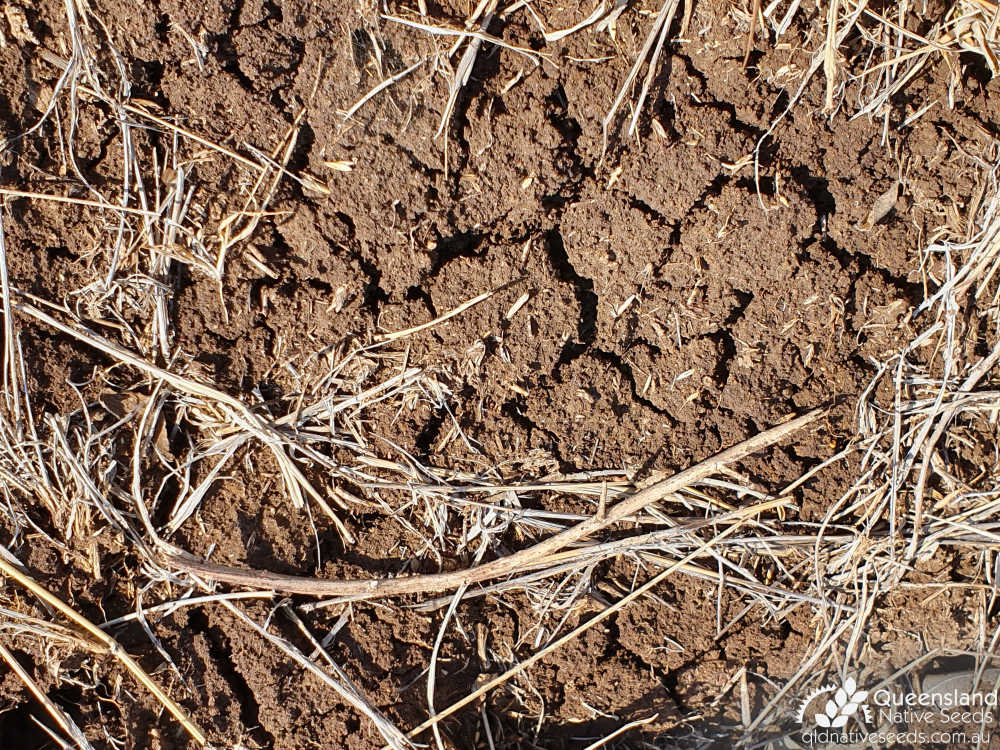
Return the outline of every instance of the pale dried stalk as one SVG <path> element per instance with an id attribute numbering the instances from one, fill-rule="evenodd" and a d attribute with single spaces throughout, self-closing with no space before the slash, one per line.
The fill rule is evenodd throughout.
<path id="1" fill-rule="evenodd" d="M 266 571 L 241 569 L 199 560 L 187 554 L 167 554 L 165 562 L 176 569 L 210 580 L 287 593 L 334 597 L 349 596 L 369 598 L 435 592 L 455 589 L 507 575 L 530 568 L 559 550 L 629 517 L 651 504 L 718 471 L 729 464 L 768 447 L 808 425 L 826 413 L 826 408 L 820 408 L 769 429 L 634 494 L 614 506 L 520 552 L 462 571 L 395 578 L 356 580 L 332 580 L 279 574 Z M 758 514 L 786 501 L 777 500 L 751 506 Z M 719 522 L 745 517 L 746 509 L 727 514 L 712 520 Z"/>
<path id="2" fill-rule="evenodd" d="M 188 716 L 185 711 L 158 686 L 132 657 L 120 646 L 118 642 L 20 570 L 0 555 L 0 571 L 30 591 L 37 597 L 69 619 L 91 636 L 124 666 L 143 686 L 147 688 L 164 707 L 184 728 L 193 739 L 203 746 L 207 744 L 207 739 L 203 732 Z"/>
<path id="3" fill-rule="evenodd" d="M 382 343 L 394 341 L 437 326 L 459 315 L 474 306 L 488 299 L 511 284 L 504 285 L 470 299 L 449 311 L 428 322 L 405 329 L 386 334 L 379 334 L 374 337 L 377 342 Z"/>
<path id="4" fill-rule="evenodd" d="M 24 669 L 9 650 L 0 643 L 0 655 L 10 668 L 22 681 L 32 694 L 46 710 L 62 731 L 72 739 L 80 750 L 94 750 L 76 723 L 43 692 L 31 676 Z"/>

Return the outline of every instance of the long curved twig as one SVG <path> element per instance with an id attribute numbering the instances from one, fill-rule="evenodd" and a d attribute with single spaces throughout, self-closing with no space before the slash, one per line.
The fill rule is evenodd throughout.
<path id="1" fill-rule="evenodd" d="M 350 580 L 294 576 L 259 570 L 237 568 L 200 560 L 185 553 L 169 552 L 165 554 L 166 562 L 171 567 L 209 580 L 284 593 L 329 597 L 357 597 L 370 598 L 434 592 L 456 589 L 528 569 L 563 548 L 633 515 L 647 506 L 716 472 L 727 465 L 770 446 L 807 425 L 827 412 L 824 406 L 768 429 L 678 473 L 656 482 L 621 501 L 613 507 L 523 550 L 499 559 L 460 571 L 393 578 Z M 747 508 L 734 512 L 733 518 L 745 518 Z M 774 501 L 762 504 L 760 511 L 771 507 Z M 718 522 L 727 519 L 723 516 L 712 520 Z"/>

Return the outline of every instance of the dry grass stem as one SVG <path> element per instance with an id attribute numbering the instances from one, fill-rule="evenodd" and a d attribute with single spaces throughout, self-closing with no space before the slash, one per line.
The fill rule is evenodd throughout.
<path id="1" fill-rule="evenodd" d="M 437 714 L 408 733 L 409 738 L 415 738 L 425 731 L 493 689 L 505 683 L 518 674 L 523 672 L 555 650 L 575 639 L 588 630 L 619 611 L 657 586 L 675 572 L 677 568 L 709 549 L 712 545 L 734 533 L 740 528 L 741 524 L 737 522 L 711 539 L 702 543 L 696 550 L 663 570 L 614 604 L 546 646 L 515 666 L 487 682 L 468 695 Z M 757 513 L 756 508 L 749 508 L 743 517 L 748 518 Z"/>
<path id="2" fill-rule="evenodd" d="M 46 604 L 63 615 L 88 634 L 110 654 L 147 689 L 182 726 L 191 738 L 201 745 L 207 745 L 207 738 L 200 728 L 189 718 L 186 712 L 157 685 L 132 657 L 127 654 L 116 641 L 107 634 L 20 570 L 0 555 L 0 571 L 25 588 Z"/>
<path id="3" fill-rule="evenodd" d="M 0 643 L 0 657 L 25 685 L 35 698 L 52 718 L 65 735 L 69 736 L 79 750 L 93 750 L 91 745 L 75 722 L 42 691 L 32 677 L 28 674 L 10 651 Z"/>
<path id="4" fill-rule="evenodd" d="M 398 340 L 435 327 L 451 319 L 460 315 L 467 310 L 482 302 L 487 300 L 499 292 L 511 286 L 515 281 L 474 297 L 432 320 L 422 324 L 405 329 L 385 334 L 379 334 L 375 336 L 375 342 L 384 343 Z"/>
<path id="5" fill-rule="evenodd" d="M 822 407 L 771 428 L 685 470 L 664 479 L 622 500 L 604 513 L 598 514 L 527 549 L 464 571 L 395 578 L 371 579 L 357 581 L 320 579 L 277 574 L 266 571 L 249 571 L 197 560 L 189 555 L 167 554 L 165 562 L 175 568 L 206 579 L 287 593 L 343 597 L 365 596 L 370 598 L 442 591 L 467 586 L 532 568 L 550 555 L 607 527 L 617 523 L 665 497 L 717 472 L 723 467 L 770 446 L 810 424 L 826 412 Z M 775 506 L 775 500 L 751 506 L 758 514 Z M 745 510 L 738 510 L 714 520 L 718 522 L 742 517 Z"/>

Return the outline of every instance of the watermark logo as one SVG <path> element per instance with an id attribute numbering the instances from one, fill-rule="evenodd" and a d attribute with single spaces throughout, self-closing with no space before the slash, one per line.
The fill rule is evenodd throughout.
<path id="1" fill-rule="evenodd" d="M 847 676 L 840 688 L 833 684 L 825 685 L 813 691 L 801 702 L 796 718 L 801 726 L 811 721 L 824 729 L 839 729 L 845 727 L 852 716 L 861 723 L 861 716 L 864 716 L 864 722 L 871 723 L 870 709 L 865 702 L 869 694 L 867 690 L 859 689 L 854 676 Z M 861 715 L 857 714 L 861 709 Z"/>
<path id="2" fill-rule="evenodd" d="M 975 690 L 973 673 L 957 673 L 943 678 L 933 676 L 924 681 L 920 690 L 902 690 L 878 686 L 874 689 L 861 689 L 853 675 L 846 676 L 841 684 L 828 684 L 814 690 L 799 704 L 796 719 L 801 728 L 801 739 L 807 747 L 866 746 L 982 745 L 991 743 L 991 732 L 998 726 L 1000 695 L 996 690 Z"/>

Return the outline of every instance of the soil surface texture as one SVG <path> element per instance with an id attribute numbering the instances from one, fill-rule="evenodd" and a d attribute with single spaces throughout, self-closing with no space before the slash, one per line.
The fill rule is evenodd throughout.
<path id="1" fill-rule="evenodd" d="M 533 13 L 551 30 L 571 27 L 591 13 L 589 5 L 539 3 L 493 19 L 484 31 L 532 54 L 485 42 L 439 136 L 452 74 L 431 59 L 344 116 L 375 85 L 455 41 L 383 17 L 420 18 L 414 10 L 338 0 L 87 0 L 119 52 L 135 100 L 208 141 L 255 159 L 271 155 L 304 180 L 283 179 L 250 238 L 231 249 L 221 283 L 187 264 L 169 278 L 171 343 L 207 382 L 278 417 L 296 409 L 288 363 L 430 321 L 487 291 L 496 293 L 445 322 L 400 338 L 369 364 L 374 375 L 407 366 L 433 369 L 444 395 L 369 408 L 365 436 L 374 453 L 455 471 L 503 467 L 498 476 L 528 478 L 611 470 L 638 481 L 657 470 L 678 471 L 808 408 L 835 405 L 817 426 L 734 467 L 746 486 L 774 493 L 844 446 L 853 434 L 854 404 L 880 362 L 913 337 L 907 315 L 924 297 L 918 251 L 969 199 L 976 187 L 968 149 L 989 142 L 1000 120 L 994 85 L 969 77 L 949 111 L 942 103 L 901 129 L 898 122 L 928 101 L 948 101 L 948 67 L 930 67 L 911 82 L 886 134 L 883 120 L 824 114 L 825 79 L 818 74 L 760 151 L 758 179 L 752 155 L 809 63 L 824 11 L 804 10 L 779 45 L 759 38 L 745 70 L 746 13 L 718 0 L 695 2 L 682 36 L 679 13 L 633 135 L 627 133 L 639 85 L 604 135 L 602 123 L 645 40 L 660 5 L 631 3 L 610 32 L 589 28 L 548 43 Z M 623 747 L 681 747 L 741 714 L 734 676 L 744 666 L 751 710 L 798 668 L 818 626 L 807 606 L 779 619 L 759 608 L 735 621 L 746 602 L 719 594 L 717 583 L 679 574 L 439 725 L 445 748 L 582 748 L 632 721 L 657 716 L 620 739 Z M 156 645 L 135 620 L 110 630 L 220 747 L 372 750 L 385 740 L 347 701 L 220 604 L 206 604 L 148 617 Z M 476 544 L 438 556 L 392 514 L 373 508 L 340 512 L 356 542 L 347 545 L 326 515 L 294 508 L 283 495 L 280 468 L 265 450 L 238 452 L 171 543 L 227 565 L 330 578 L 453 570 L 474 563 Z M 436 655 L 435 707 L 440 711 L 612 603 L 650 576 L 644 566 L 627 557 L 596 565 L 572 606 L 550 611 L 528 591 L 469 597 L 457 606 Z M 412 598 L 324 607 L 307 615 L 312 633 L 336 632 L 326 650 L 373 705 L 405 732 L 427 719 L 426 673 L 447 607 L 423 608 Z M 57 645 L 47 650 L 5 632 L 0 638 L 98 748 L 194 748 L 177 722 L 108 655 Z M 15 288 L 73 308 L 71 293 L 97 278 L 115 219 L 87 207 L 13 198 L 4 209 L 8 274 Z M 3 540 L 41 583 L 97 623 L 135 611 L 138 557 L 103 535 L 50 546 L 40 532 L 18 536 L 2 516 Z M 72 43 L 62 2 L 24 3 L 27 30 L 0 46 L 0 134 L 7 139 L 30 130 L 46 111 Z M 63 162 L 52 118 L 2 154 L 0 184 L 34 192 L 60 193 L 79 170 L 95 187 L 111 189 L 123 169 L 120 131 L 82 95 L 75 140 L 76 164 Z M 21 334 L 29 395 L 38 414 L 69 414 L 100 401 L 108 380 L 141 381 L 84 343 L 25 319 Z M 960 588 L 929 600 L 926 591 L 879 602 L 868 632 L 886 674 L 931 647 L 964 648 L 976 635 Z M 7 671 L 0 678 L 0 734 L 6 747 L 54 747 L 30 717 L 49 720 L 19 679 Z M 232 161 L 189 149 L 204 209 L 237 204 L 250 185 Z M 798 519 L 819 520 L 857 475 L 856 459 L 823 471 L 791 494 Z M 268 598 L 236 603 L 309 654 L 313 648 Z M 428 0 L 424 24 L 461 29 L 476 3 Z M 552 513 L 594 513 L 594 501 L 540 493 L 529 502 Z M 137 127 L 135 139 L 143 154 L 170 146 L 171 134 Z M 528 546 L 545 534 L 510 533 L 485 559 Z M 185 593 L 175 585 L 150 591 L 145 607 Z M 872 223 L 873 206 L 897 183 L 898 199 Z M 108 403 L 93 419 L 110 426 L 116 408 Z M 41 508 L 32 521 L 49 533 L 53 519 Z M 299 131 L 290 155 L 279 152 L 291 127 Z M 169 451 L 185 451 L 167 425 Z M 112 320 L 99 333 L 117 336 Z"/>

